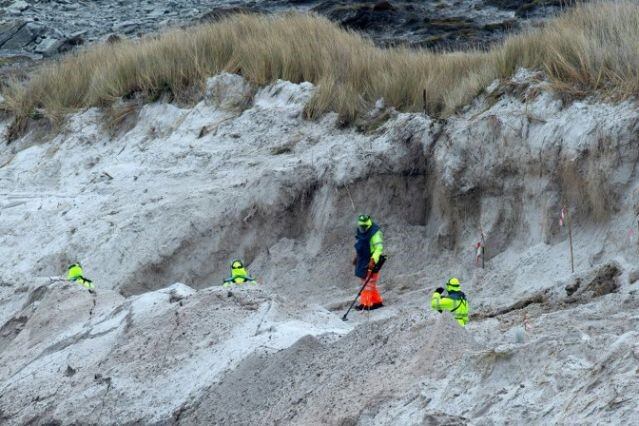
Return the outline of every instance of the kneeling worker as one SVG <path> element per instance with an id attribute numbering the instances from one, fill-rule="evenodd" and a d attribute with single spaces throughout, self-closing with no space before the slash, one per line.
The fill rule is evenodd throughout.
<path id="1" fill-rule="evenodd" d="M 231 268 L 231 276 L 223 281 L 223 287 L 231 287 L 234 283 L 239 285 L 245 283 L 253 284 L 257 284 L 256 280 L 249 276 L 248 272 L 244 266 L 243 262 L 238 259 L 232 261 Z"/>
<path id="2" fill-rule="evenodd" d="M 71 281 L 83 286 L 91 292 L 94 290 L 94 286 L 91 280 L 83 276 L 83 271 L 81 266 L 79 262 L 70 265 L 68 269 L 67 280 Z"/>
<path id="3" fill-rule="evenodd" d="M 431 298 L 431 305 L 432 309 L 442 312 L 444 310 L 451 312 L 460 325 L 465 326 L 468 321 L 468 302 L 464 293 L 461 291 L 460 282 L 457 278 L 450 278 L 446 284 L 446 293 L 444 296 L 444 288 L 440 287 L 436 289 Z"/>

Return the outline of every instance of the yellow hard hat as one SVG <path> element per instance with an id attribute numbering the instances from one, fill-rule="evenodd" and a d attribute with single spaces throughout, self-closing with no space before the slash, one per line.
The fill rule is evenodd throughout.
<path id="1" fill-rule="evenodd" d="M 458 278 L 453 277 L 449 279 L 447 283 L 447 286 L 455 287 L 459 287 L 460 286 L 460 282 Z"/>

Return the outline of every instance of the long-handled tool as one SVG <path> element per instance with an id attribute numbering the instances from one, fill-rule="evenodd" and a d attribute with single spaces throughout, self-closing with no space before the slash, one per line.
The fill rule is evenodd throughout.
<path id="1" fill-rule="evenodd" d="M 346 312 L 342 318 L 343 321 L 347 321 L 347 316 L 355 304 L 361 294 L 369 282 L 372 277 L 374 273 L 378 273 L 381 269 L 386 260 L 386 256 L 381 255 L 379 261 L 373 268 L 369 273 L 364 283 Z"/>

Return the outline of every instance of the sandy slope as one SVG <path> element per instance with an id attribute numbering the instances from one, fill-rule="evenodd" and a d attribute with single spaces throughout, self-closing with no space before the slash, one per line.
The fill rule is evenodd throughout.
<path id="1" fill-rule="evenodd" d="M 417 114 L 395 114 L 382 126 L 372 125 L 384 107 L 379 104 L 361 130 L 339 128 L 332 114 L 315 123 L 303 119 L 303 107 L 314 87 L 281 82 L 257 91 L 237 76 L 223 75 L 210 79 L 208 95 L 192 109 L 159 103 L 143 107 L 136 119 L 113 134 L 103 127 L 102 112 L 92 109 L 73 116 L 59 135 L 50 137 L 35 130 L 0 152 L 0 419 L 11 424 L 45 421 L 115 423 L 134 421 L 191 423 L 396 424 L 450 423 L 503 424 L 514 419 L 536 424 L 634 421 L 637 365 L 635 271 L 637 256 L 636 203 L 639 112 L 634 104 L 563 103 L 549 94 L 541 77 L 522 71 L 512 81 L 496 83 L 461 114 L 444 122 Z M 354 214 L 369 211 L 383 226 L 390 258 L 382 284 L 388 307 L 369 315 L 355 313 L 347 324 L 338 318 L 357 288 L 350 266 Z M 453 274 L 462 278 L 475 315 L 466 330 L 427 309 L 428 291 Z M 244 257 L 261 287 L 228 293 L 219 286 L 232 257 Z M 52 279 L 77 259 L 98 286 L 97 296 Z M 566 230 L 556 224 L 563 199 L 573 209 L 576 274 L 570 273 Z M 478 239 L 480 226 L 485 231 L 489 257 L 486 270 L 475 268 L 472 246 Z"/>
<path id="2" fill-rule="evenodd" d="M 40 301 L 25 307 L 18 315 L 29 317 L 27 328 L 4 346 L 0 356 L 2 360 L 2 408 L 5 418 L 21 422 L 34 418 L 39 422 L 45 420 L 47 414 L 66 421 L 73 419 L 83 423 L 106 423 L 128 419 L 138 419 L 146 423 L 164 419 L 192 398 L 199 398 L 221 372 L 232 368 L 248 354 L 272 351 L 287 347 L 303 336 L 331 333 L 345 334 L 349 329 L 347 325 L 318 306 L 292 310 L 258 289 L 228 291 L 218 287 L 197 292 L 181 284 L 125 300 L 111 291 L 102 291 L 94 298 L 77 287 L 66 284 L 53 284 L 44 288 Z M 25 392 L 33 393 L 28 404 L 24 404 Z"/>

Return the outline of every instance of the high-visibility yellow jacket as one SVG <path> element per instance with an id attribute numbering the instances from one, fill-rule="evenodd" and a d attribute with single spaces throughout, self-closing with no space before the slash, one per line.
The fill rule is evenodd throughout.
<path id="1" fill-rule="evenodd" d="M 371 257 L 377 265 L 378 261 L 383 252 L 383 237 L 381 229 L 377 224 L 373 224 L 369 229 L 364 232 L 358 229 L 356 236 L 356 242 L 354 247 L 356 252 L 356 256 L 355 275 L 361 278 L 365 278 L 367 275 L 369 263 Z"/>
<path id="2" fill-rule="evenodd" d="M 459 291 L 449 291 L 444 295 L 437 292 L 434 292 L 431 299 L 431 305 L 432 309 L 439 311 L 445 310 L 451 312 L 460 325 L 465 326 L 468 321 L 469 304 L 463 292 Z"/>
<path id="3" fill-rule="evenodd" d="M 371 237 L 370 244 L 371 257 L 377 265 L 379 261 L 379 257 L 383 254 L 383 237 L 382 232 L 383 231 L 379 230 Z"/>
<path id="4" fill-rule="evenodd" d="M 91 280 L 83 276 L 83 272 L 82 267 L 78 264 L 74 264 L 69 267 L 67 276 L 67 280 L 74 282 L 88 289 L 93 289 L 95 288 Z"/>
<path id="5" fill-rule="evenodd" d="M 242 283 L 257 284 L 256 280 L 249 276 L 248 271 L 244 267 L 240 268 L 231 268 L 231 277 L 225 279 L 223 283 L 223 287 L 229 287 L 235 284 L 244 284 Z"/>

